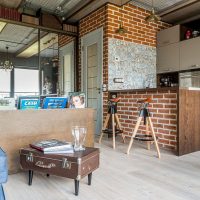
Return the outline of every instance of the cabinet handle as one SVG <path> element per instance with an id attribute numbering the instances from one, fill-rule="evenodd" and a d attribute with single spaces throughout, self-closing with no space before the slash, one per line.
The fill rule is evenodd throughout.
<path id="1" fill-rule="evenodd" d="M 168 72 L 166 71 L 171 71 L 171 69 L 166 69 L 162 71 Z"/>
<path id="2" fill-rule="evenodd" d="M 168 40 L 167 41 L 163 41 L 163 44 L 167 44 L 171 42 Z"/>
<path id="3" fill-rule="evenodd" d="M 196 64 L 197 65 L 192 65 L 191 68 L 195 68 L 200 66 Z"/>

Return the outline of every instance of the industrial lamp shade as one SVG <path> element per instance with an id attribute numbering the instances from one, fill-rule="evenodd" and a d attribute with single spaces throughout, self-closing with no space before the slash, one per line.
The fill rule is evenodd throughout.
<path id="1" fill-rule="evenodd" d="M 119 34 L 123 34 L 127 33 L 127 31 L 123 26 L 121 21 L 119 27 L 115 32 Z"/>
<path id="2" fill-rule="evenodd" d="M 145 21 L 150 22 L 157 22 L 161 20 L 160 16 L 156 15 L 155 12 L 154 8 L 153 7 L 151 12 L 150 15 L 148 15 L 145 19 Z"/>

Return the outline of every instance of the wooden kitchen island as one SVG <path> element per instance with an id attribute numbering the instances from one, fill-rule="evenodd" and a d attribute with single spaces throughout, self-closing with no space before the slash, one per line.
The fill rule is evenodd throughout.
<path id="1" fill-rule="evenodd" d="M 152 119 L 154 126 L 155 132 L 159 139 L 158 142 L 161 147 L 168 149 L 170 149 L 180 156 L 189 153 L 200 150 L 200 89 L 190 88 L 168 87 L 164 87 L 162 88 L 126 90 L 114 91 L 110 91 L 110 95 L 114 94 L 122 98 L 118 105 L 118 113 L 125 135 L 131 135 L 135 127 L 136 122 L 138 114 L 138 107 L 137 100 L 146 98 L 151 97 L 153 101 L 149 106 L 150 111 L 152 115 Z M 146 127 L 141 125 L 138 132 L 141 133 L 145 133 Z"/>

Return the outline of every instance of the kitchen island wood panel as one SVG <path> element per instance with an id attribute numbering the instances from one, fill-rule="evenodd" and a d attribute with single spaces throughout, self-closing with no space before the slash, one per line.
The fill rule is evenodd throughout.
<path id="1" fill-rule="evenodd" d="M 0 111 L 0 146 L 6 151 L 8 158 L 9 170 L 11 174 L 18 171 L 20 167 L 19 162 L 19 149 L 22 147 L 28 146 L 30 143 L 46 139 L 58 139 L 63 140 L 72 141 L 71 128 L 73 126 L 79 125 L 80 126 L 86 126 L 87 128 L 86 142 L 85 144 L 90 147 L 94 146 L 94 110 L 89 108 L 81 109 L 43 110 L 21 110 L 13 111 L 9 110 L 5 111 Z"/>
<path id="2" fill-rule="evenodd" d="M 192 90 L 180 89 L 179 93 L 180 97 L 179 102 L 179 133 L 178 144 L 179 148 L 178 149 L 178 153 L 179 155 L 183 155 L 189 153 L 200 150 L 200 91 L 198 90 Z"/>

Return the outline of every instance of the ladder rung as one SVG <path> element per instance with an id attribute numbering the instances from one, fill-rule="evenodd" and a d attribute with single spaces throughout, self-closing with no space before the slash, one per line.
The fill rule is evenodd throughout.
<path id="1" fill-rule="evenodd" d="M 151 135 L 141 134 L 137 134 L 134 138 L 135 140 L 144 141 L 154 141 L 153 136 Z M 158 137 L 156 137 L 156 140 L 158 140 Z"/>
<path id="2" fill-rule="evenodd" d="M 104 133 L 111 134 L 113 133 L 113 130 L 111 129 L 106 129 L 101 131 Z M 123 133 L 123 130 L 117 129 L 115 130 L 115 134 Z"/>

